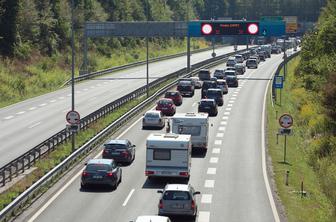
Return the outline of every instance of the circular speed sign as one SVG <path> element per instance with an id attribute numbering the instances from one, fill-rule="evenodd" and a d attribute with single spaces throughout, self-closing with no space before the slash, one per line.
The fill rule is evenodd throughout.
<path id="1" fill-rule="evenodd" d="M 77 111 L 71 110 L 73 111 L 69 111 L 66 115 L 66 121 L 70 124 L 79 124 L 80 122 L 80 115 Z"/>
<path id="2" fill-rule="evenodd" d="M 279 121 L 280 126 L 284 128 L 288 128 L 292 126 L 293 124 L 293 117 L 289 114 L 282 114 L 284 115 L 280 116 Z"/>

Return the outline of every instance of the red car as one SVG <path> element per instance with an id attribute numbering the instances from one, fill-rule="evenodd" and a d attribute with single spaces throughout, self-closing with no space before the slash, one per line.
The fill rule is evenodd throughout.
<path id="1" fill-rule="evenodd" d="M 163 115 L 172 116 L 174 115 L 176 111 L 176 107 L 172 99 L 166 98 L 161 98 L 157 103 L 156 110 L 160 110 Z"/>
<path id="2" fill-rule="evenodd" d="M 167 98 L 168 98 L 172 99 L 175 105 L 178 106 L 182 104 L 182 94 L 181 96 L 180 92 L 176 91 L 169 91 L 167 92 L 166 92 L 164 97 Z"/>

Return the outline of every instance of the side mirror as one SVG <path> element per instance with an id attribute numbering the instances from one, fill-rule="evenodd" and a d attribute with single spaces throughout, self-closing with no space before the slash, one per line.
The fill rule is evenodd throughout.
<path id="1" fill-rule="evenodd" d="M 163 191 L 161 190 L 157 190 L 157 193 L 163 193 Z"/>
<path id="2" fill-rule="evenodd" d="M 202 194 L 198 191 L 197 191 L 193 193 L 193 195 L 197 195 Z"/>
<path id="3" fill-rule="evenodd" d="M 84 165 L 86 166 L 87 165 L 87 161 Z"/>
<path id="4" fill-rule="evenodd" d="M 133 144 L 132 147 L 136 147 L 137 146 Z"/>

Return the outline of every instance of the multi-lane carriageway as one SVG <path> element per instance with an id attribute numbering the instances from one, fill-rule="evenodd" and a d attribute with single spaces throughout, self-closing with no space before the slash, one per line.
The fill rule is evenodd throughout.
<path id="1" fill-rule="evenodd" d="M 282 55 L 273 55 L 266 62 L 262 62 L 258 69 L 248 69 L 246 73 L 240 77 L 238 88 L 230 88 L 228 94 L 224 96 L 225 104 L 219 108 L 219 116 L 210 118 L 211 129 L 210 127 L 209 147 L 206 155 L 194 155 L 192 159 L 191 177 L 189 182 L 202 193 L 197 198 L 199 211 L 196 221 L 200 222 L 245 221 L 267 222 L 280 221 L 273 198 L 267 176 L 265 157 L 264 128 L 265 121 L 264 104 L 266 97 L 265 91 L 271 77 L 281 61 Z M 127 222 L 134 219 L 140 215 L 156 215 L 159 195 L 156 191 L 164 187 L 166 181 L 148 181 L 144 174 L 145 160 L 145 138 L 151 133 L 158 130 L 141 130 L 141 115 L 134 122 L 124 128 L 115 138 L 127 138 L 137 145 L 135 161 L 129 166 L 123 166 L 123 181 L 115 191 L 95 189 L 86 191 L 80 191 L 80 175 L 84 165 L 80 166 L 57 184 L 16 220 L 21 221 L 102 221 Z M 201 99 L 199 90 L 193 98 L 184 98 L 182 106 L 177 108 L 177 112 L 197 112 L 197 102 Z M 187 218 L 173 218 L 173 221 L 191 221 Z M 168 181 L 171 183 L 180 181 Z M 219 67 L 224 68 L 224 64 Z"/>
<path id="2" fill-rule="evenodd" d="M 56 91 L 20 102 L 4 108 L 0 108 L 0 168 L 47 139 L 54 134 L 65 128 L 66 123 L 65 118 L 66 113 L 71 109 L 71 87 L 67 87 Z M 146 66 L 142 65 L 137 67 L 121 71 L 102 77 L 76 84 L 75 91 L 75 108 L 83 117 L 93 112 L 107 104 L 146 84 Z M 186 67 L 186 56 L 182 56 L 175 58 L 151 63 L 149 67 L 150 81 L 154 81 L 156 78 L 161 77 Z M 210 58 L 212 50 L 211 50 L 199 53 L 196 53 L 191 56 L 191 65 Z M 233 51 L 233 46 L 228 46 L 216 49 L 217 55 L 222 55 Z M 244 49 L 246 46 L 240 46 L 239 49 Z"/>

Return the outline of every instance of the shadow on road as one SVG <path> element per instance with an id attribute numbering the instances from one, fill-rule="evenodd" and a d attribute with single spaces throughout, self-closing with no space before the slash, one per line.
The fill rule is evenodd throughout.
<path id="1" fill-rule="evenodd" d="M 186 179 L 182 178 L 154 178 L 148 179 L 148 177 L 142 187 L 144 189 L 162 189 L 164 188 L 166 184 L 188 184 L 188 182 Z"/>
<path id="2" fill-rule="evenodd" d="M 207 150 L 206 148 L 205 150 L 200 148 L 201 149 L 193 148 L 192 153 L 192 158 L 204 158 L 206 156 Z"/>

